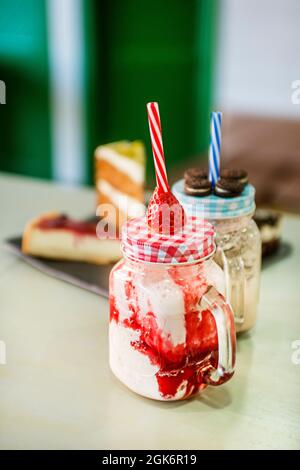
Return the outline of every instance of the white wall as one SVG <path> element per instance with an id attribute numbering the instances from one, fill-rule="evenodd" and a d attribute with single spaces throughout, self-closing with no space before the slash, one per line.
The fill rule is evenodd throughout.
<path id="1" fill-rule="evenodd" d="M 300 0 L 220 0 L 220 14 L 218 58 L 216 72 L 216 83 L 215 106 L 220 109 L 232 112 L 245 112 L 269 115 L 280 115 L 300 118 L 300 105 L 292 104 L 291 97 L 292 92 L 291 85 L 294 80 L 300 79 Z"/>
<path id="2" fill-rule="evenodd" d="M 82 13 L 84 0 L 47 0 L 47 9 L 50 73 L 51 122 L 53 175 L 56 180 L 72 184 L 84 183 L 86 179 L 86 170 L 85 157 L 86 153 L 85 140 L 85 126 L 84 116 L 85 106 L 84 101 L 83 52 L 83 22 Z"/>

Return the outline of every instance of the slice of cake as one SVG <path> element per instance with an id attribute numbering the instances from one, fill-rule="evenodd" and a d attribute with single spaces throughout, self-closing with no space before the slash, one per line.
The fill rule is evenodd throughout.
<path id="1" fill-rule="evenodd" d="M 145 149 L 143 143 L 139 141 L 122 141 L 96 147 L 95 155 L 95 178 L 97 197 L 97 206 L 111 204 L 113 210 L 106 216 L 109 221 L 119 227 L 129 218 L 143 215 L 145 213 L 144 198 L 145 166 Z M 104 214 L 98 208 L 98 215 L 103 216 Z"/>
<path id="2" fill-rule="evenodd" d="M 47 213 L 36 218 L 28 223 L 24 231 L 22 243 L 22 251 L 26 254 L 34 256 L 47 258 L 89 262 L 96 264 L 105 264 L 117 261 L 121 258 L 120 242 L 119 239 L 99 239 L 96 232 L 97 222 L 77 221 L 58 213 Z"/>

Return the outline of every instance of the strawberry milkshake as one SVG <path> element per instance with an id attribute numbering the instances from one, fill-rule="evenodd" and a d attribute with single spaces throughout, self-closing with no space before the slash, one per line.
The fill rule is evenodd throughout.
<path id="1" fill-rule="evenodd" d="M 165 401 L 181 400 L 193 396 L 209 385 L 219 385 L 230 379 L 234 373 L 235 355 L 235 330 L 232 310 L 221 293 L 224 289 L 224 279 L 222 271 L 212 259 L 215 250 L 214 229 L 209 223 L 193 217 L 187 218 L 185 212 L 169 188 L 163 154 L 160 120 L 157 103 L 148 103 L 149 122 L 156 174 L 157 186 L 149 203 L 146 217 L 132 219 L 123 225 L 121 244 L 123 259 L 112 269 L 110 277 L 110 299 L 109 358 L 111 370 L 120 381 L 133 391 L 145 397 Z"/>
<path id="2" fill-rule="evenodd" d="M 222 275 L 220 268 L 212 261 L 184 266 L 164 266 L 146 267 L 136 262 L 127 259 L 120 262 L 115 268 L 111 276 L 110 317 L 109 339 L 110 343 L 110 366 L 115 376 L 136 393 L 156 400 L 177 400 L 189 397 L 204 389 L 212 381 L 208 379 L 218 364 L 218 337 L 215 319 L 205 296 L 210 290 L 215 294 L 213 302 L 220 302 L 225 309 L 224 320 L 230 330 L 230 336 L 234 345 L 234 332 L 231 309 L 214 287 L 222 284 Z M 216 380 L 215 385 L 220 384 L 230 378 L 233 372 L 234 361 L 231 357 L 229 370 Z"/>

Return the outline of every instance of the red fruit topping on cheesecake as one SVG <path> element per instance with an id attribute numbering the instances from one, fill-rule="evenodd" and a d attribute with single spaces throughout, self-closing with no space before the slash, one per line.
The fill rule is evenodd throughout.
<path id="1" fill-rule="evenodd" d="M 97 222 L 90 222 L 75 220 L 59 213 L 54 212 L 42 215 L 30 221 L 25 228 L 22 241 L 22 252 L 28 255 L 57 260 L 66 260 L 87 262 L 95 264 L 105 264 L 115 262 L 121 258 L 120 240 L 117 238 L 98 238 L 97 233 Z"/>
<path id="2" fill-rule="evenodd" d="M 169 191 L 166 193 L 157 186 L 149 202 L 147 213 L 147 219 L 148 225 L 154 232 L 172 235 L 184 227 L 186 216 L 183 208 L 175 196 Z"/>

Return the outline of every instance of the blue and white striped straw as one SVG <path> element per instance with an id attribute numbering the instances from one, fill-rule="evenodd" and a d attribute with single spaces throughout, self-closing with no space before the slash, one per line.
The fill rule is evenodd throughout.
<path id="1" fill-rule="evenodd" d="M 209 179 L 212 183 L 213 188 L 215 186 L 220 176 L 220 159 L 221 139 L 222 117 L 222 112 L 211 112 L 211 132 L 210 137 L 209 160 Z"/>

